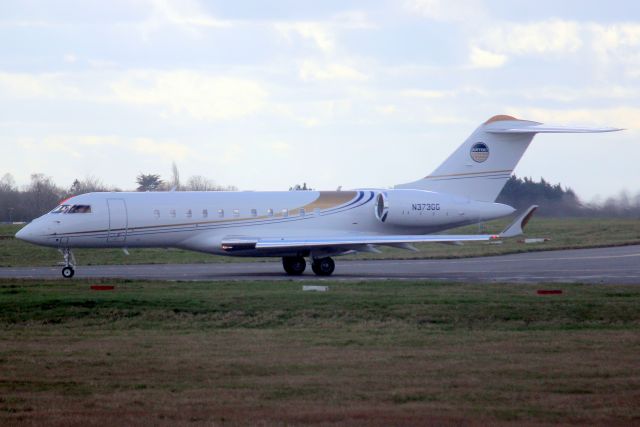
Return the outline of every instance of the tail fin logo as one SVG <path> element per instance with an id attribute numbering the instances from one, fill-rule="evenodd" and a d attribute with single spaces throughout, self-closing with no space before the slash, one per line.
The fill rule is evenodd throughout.
<path id="1" fill-rule="evenodd" d="M 481 163 L 487 160 L 489 156 L 489 147 L 484 143 L 480 142 L 475 144 L 471 147 L 470 154 L 471 158 L 476 162 Z"/>

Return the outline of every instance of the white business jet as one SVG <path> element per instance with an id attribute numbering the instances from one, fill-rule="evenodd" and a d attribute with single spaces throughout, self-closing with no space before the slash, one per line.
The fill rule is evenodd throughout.
<path id="1" fill-rule="evenodd" d="M 398 185 L 393 189 L 364 189 L 349 191 L 217 192 L 101 192 L 79 195 L 64 201 L 50 212 L 31 222 L 16 234 L 17 238 L 40 245 L 58 248 L 64 256 L 63 277 L 73 277 L 75 261 L 71 248 L 119 248 L 172 247 L 221 255 L 263 257 L 282 257 L 283 268 L 289 275 L 301 275 L 306 269 L 306 258 L 310 259 L 313 272 L 321 276 L 331 275 L 336 267 L 331 257 L 356 252 L 376 252 L 379 245 L 415 250 L 412 243 L 423 242 L 452 243 L 470 241 L 484 241 L 518 235 L 536 207 L 529 208 L 499 235 L 459 235 L 433 234 L 452 228 L 507 216 L 514 212 L 513 207 L 494 202 L 536 133 L 576 133 L 616 131 L 620 129 L 552 126 L 498 114 L 485 122 L 431 174 L 414 182 Z"/>

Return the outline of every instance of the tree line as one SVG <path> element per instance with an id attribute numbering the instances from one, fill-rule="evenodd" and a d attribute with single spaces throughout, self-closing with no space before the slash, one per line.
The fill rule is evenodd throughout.
<path id="1" fill-rule="evenodd" d="M 522 178 L 511 176 L 496 201 L 510 205 L 517 209 L 523 209 L 531 205 L 538 205 L 539 209 L 536 215 L 555 217 L 603 217 L 640 218 L 640 192 L 633 197 L 624 192 L 616 196 L 610 197 L 603 201 L 599 200 L 589 203 L 582 202 L 571 188 L 565 188 L 558 184 L 551 184 L 543 178 L 538 182 L 530 178 Z"/>

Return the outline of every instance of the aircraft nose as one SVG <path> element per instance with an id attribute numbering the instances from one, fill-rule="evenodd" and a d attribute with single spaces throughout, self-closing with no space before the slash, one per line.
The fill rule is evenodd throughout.
<path id="1" fill-rule="evenodd" d="M 33 226 L 30 224 L 28 224 L 25 226 L 16 233 L 15 237 L 18 239 L 32 243 L 36 243 L 36 237 L 35 235 Z"/>

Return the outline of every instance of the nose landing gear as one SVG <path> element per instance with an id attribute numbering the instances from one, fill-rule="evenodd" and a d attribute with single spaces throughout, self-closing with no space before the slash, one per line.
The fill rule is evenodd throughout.
<path id="1" fill-rule="evenodd" d="M 68 248 L 63 248 L 58 250 L 62 253 L 64 259 L 63 263 L 64 267 L 62 269 L 62 276 L 65 278 L 71 278 L 74 276 L 75 272 L 74 268 L 76 264 L 75 256 L 74 256 L 72 251 Z"/>

